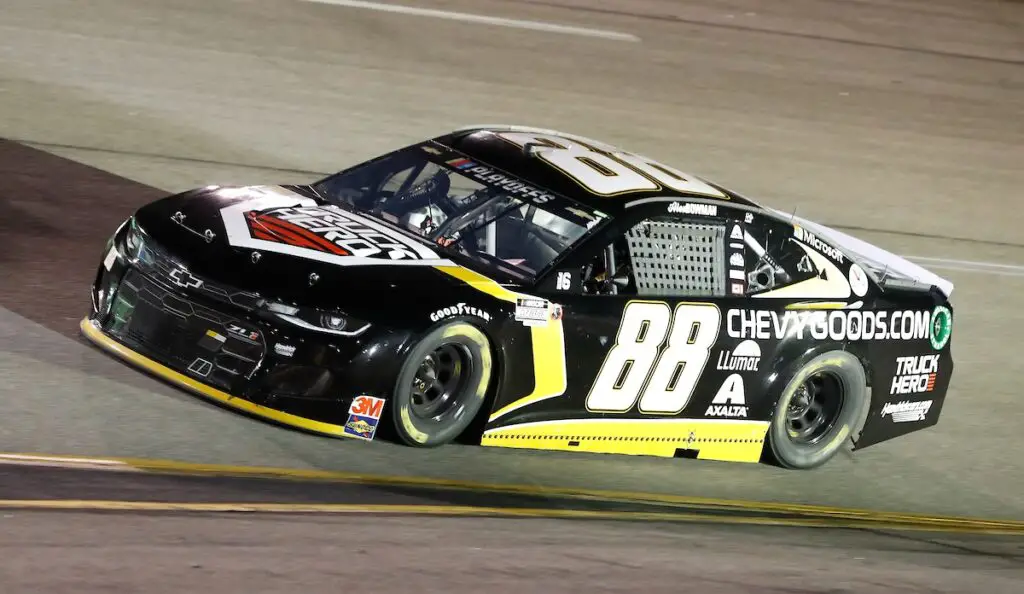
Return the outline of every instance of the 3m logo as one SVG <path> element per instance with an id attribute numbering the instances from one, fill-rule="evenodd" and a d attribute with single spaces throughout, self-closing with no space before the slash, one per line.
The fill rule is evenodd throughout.
<path id="1" fill-rule="evenodd" d="M 349 412 L 350 415 L 357 415 L 374 419 L 380 419 L 385 400 L 369 396 L 359 396 L 353 399 Z"/>

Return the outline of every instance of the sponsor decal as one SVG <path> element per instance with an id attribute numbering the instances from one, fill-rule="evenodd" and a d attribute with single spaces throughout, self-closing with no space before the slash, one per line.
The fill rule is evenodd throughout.
<path id="1" fill-rule="evenodd" d="M 248 186 L 223 197 L 249 198 L 229 204 L 220 210 L 229 244 L 234 247 L 283 254 L 343 266 L 382 265 L 408 265 L 421 266 L 454 265 L 451 261 L 441 257 L 427 245 L 369 216 L 363 216 L 335 205 L 318 205 L 315 201 L 279 186 Z"/>
<path id="2" fill-rule="evenodd" d="M 753 214 L 749 212 L 745 214 L 744 218 L 744 222 L 748 224 L 752 223 L 753 221 Z"/>
<path id="3" fill-rule="evenodd" d="M 745 403 L 745 390 L 742 377 L 738 374 L 732 374 L 726 378 L 704 415 L 708 417 L 743 418 L 748 417 L 748 408 Z"/>
<path id="4" fill-rule="evenodd" d="M 819 340 L 830 339 L 838 341 L 903 340 L 922 340 L 933 336 L 932 316 L 926 311 L 869 311 L 847 310 L 820 311 L 788 311 L 730 310 L 727 314 L 727 334 L 733 338 L 760 340 L 777 340 L 792 334 L 801 339 L 807 336 Z"/>
<path id="5" fill-rule="evenodd" d="M 112 245 L 103 261 L 103 265 L 106 270 L 110 271 L 117 259 L 118 254 L 115 246 Z"/>
<path id="6" fill-rule="evenodd" d="M 464 158 L 458 158 L 447 161 L 446 164 L 454 168 L 459 169 L 467 169 L 475 166 L 477 164 L 472 161 L 468 159 Z"/>
<path id="7" fill-rule="evenodd" d="M 228 323 L 225 327 L 229 333 L 254 341 L 258 340 L 259 336 L 258 332 L 254 330 L 249 330 L 233 323 Z"/>
<path id="8" fill-rule="evenodd" d="M 181 268 L 176 268 L 169 273 L 170 279 L 178 286 L 186 288 L 198 288 L 203 284 L 202 280 L 192 275 L 188 270 Z"/>
<path id="9" fill-rule="evenodd" d="M 430 319 L 432 322 L 436 322 L 447 317 L 467 315 L 475 316 L 489 322 L 492 318 L 491 314 L 477 307 L 463 303 L 459 303 L 452 306 L 443 308 L 431 314 Z"/>
<path id="10" fill-rule="evenodd" d="M 227 337 L 220 334 L 212 329 L 208 329 L 200 339 L 197 344 L 202 348 L 211 352 L 217 352 L 227 340 Z"/>
<path id="11" fill-rule="evenodd" d="M 844 263 L 844 257 L 842 252 L 819 239 L 815 235 L 799 226 L 794 226 L 794 235 L 796 239 L 808 245 L 817 251 L 824 254 L 833 260 L 839 263 Z"/>
<path id="12" fill-rule="evenodd" d="M 427 146 L 425 145 L 420 147 L 422 150 L 428 153 L 432 154 L 437 155 L 441 154 L 441 151 L 431 146 Z"/>
<path id="13" fill-rule="evenodd" d="M 547 300 L 538 298 L 517 298 L 515 312 L 515 319 L 527 326 L 545 326 L 556 312 L 552 311 L 551 304 Z M 562 312 L 558 311 L 557 313 L 560 318 Z"/>
<path id="14" fill-rule="evenodd" d="M 718 356 L 717 369 L 721 370 L 738 371 L 758 371 L 761 355 L 761 350 L 757 343 L 750 340 L 745 340 L 737 345 L 732 351 L 721 351 Z"/>
<path id="15" fill-rule="evenodd" d="M 274 347 L 274 352 L 282 356 L 288 357 L 292 357 L 296 350 L 296 346 L 281 343 L 277 343 Z"/>
<path id="16" fill-rule="evenodd" d="M 678 202 L 671 202 L 668 207 L 668 213 L 710 216 L 717 216 L 718 212 L 717 205 L 698 203 L 689 203 L 681 204 Z"/>
<path id="17" fill-rule="evenodd" d="M 891 383 L 890 394 L 912 394 L 930 392 L 934 390 L 939 364 L 939 355 L 923 355 L 919 356 L 896 357 L 896 371 Z"/>
<path id="18" fill-rule="evenodd" d="M 251 211 L 246 214 L 246 222 L 253 238 L 323 252 L 337 256 L 350 256 L 362 258 L 376 258 L 388 260 L 411 260 L 420 259 L 420 255 L 407 244 L 396 239 L 393 235 L 367 225 L 358 217 L 337 206 L 325 206 L 307 207 L 300 206 L 270 209 L 265 211 Z"/>
<path id="19" fill-rule="evenodd" d="M 350 406 L 348 418 L 344 426 L 344 434 L 353 437 L 366 440 L 372 440 L 380 420 L 385 402 L 383 399 L 365 395 L 360 395 L 353 399 Z"/>
<path id="20" fill-rule="evenodd" d="M 735 253 L 730 256 L 729 262 L 730 266 L 739 267 L 744 267 L 744 259 L 742 254 L 738 253 Z"/>
<path id="21" fill-rule="evenodd" d="M 738 225 L 734 225 L 730 233 L 730 239 L 743 240 L 743 233 Z"/>
<path id="22" fill-rule="evenodd" d="M 742 281 L 746 280 L 744 271 L 740 270 L 730 269 L 729 272 L 729 278 L 733 280 L 737 280 Z"/>
<path id="23" fill-rule="evenodd" d="M 515 177 L 498 172 L 495 169 L 472 162 L 466 159 L 455 159 L 446 163 L 455 168 L 461 173 L 484 184 L 501 189 L 512 195 L 527 201 L 541 204 L 554 200 L 554 195 L 526 183 Z"/>
<path id="24" fill-rule="evenodd" d="M 894 423 L 917 422 L 926 420 L 927 415 L 933 403 L 931 400 L 917 402 L 911 401 L 903 401 L 896 403 L 889 403 L 885 404 L 881 412 L 882 417 L 890 416 Z"/>
<path id="25" fill-rule="evenodd" d="M 867 293 L 868 287 L 868 279 L 863 269 L 858 264 L 854 263 L 850 265 L 849 274 L 849 281 L 852 292 L 857 296 L 862 297 Z"/>
<path id="26" fill-rule="evenodd" d="M 945 347 L 950 338 L 952 329 L 952 314 L 948 307 L 944 306 L 938 306 L 932 311 L 930 340 L 932 347 L 936 350 L 940 350 Z"/>
<path id="27" fill-rule="evenodd" d="M 734 295 L 740 295 L 744 294 L 744 285 L 741 283 L 731 283 L 731 287 L 730 292 Z"/>

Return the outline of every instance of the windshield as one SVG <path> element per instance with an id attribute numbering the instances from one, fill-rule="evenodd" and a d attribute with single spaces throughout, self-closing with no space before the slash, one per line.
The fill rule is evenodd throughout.
<path id="1" fill-rule="evenodd" d="M 446 250 L 456 251 L 520 277 L 533 277 L 607 216 L 530 184 L 494 168 L 483 165 L 452 151 L 432 145 L 421 145 L 396 152 L 317 182 L 313 187 L 324 199 L 337 204 L 344 204 L 422 236 Z"/>

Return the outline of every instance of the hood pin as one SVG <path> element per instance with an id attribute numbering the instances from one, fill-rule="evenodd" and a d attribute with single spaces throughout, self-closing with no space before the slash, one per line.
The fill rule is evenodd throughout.
<path id="1" fill-rule="evenodd" d="M 319 279 L 319 275 L 314 272 L 309 275 L 309 285 L 311 286 L 316 283 Z"/>
<path id="2" fill-rule="evenodd" d="M 258 263 L 261 257 L 261 253 L 257 251 L 253 251 L 251 255 L 251 260 L 253 264 L 254 264 Z"/>

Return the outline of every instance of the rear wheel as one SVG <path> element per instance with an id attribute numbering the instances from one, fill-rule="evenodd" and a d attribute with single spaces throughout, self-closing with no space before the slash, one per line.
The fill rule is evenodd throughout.
<path id="1" fill-rule="evenodd" d="M 834 351 L 816 357 L 804 366 L 787 385 L 776 408 L 768 436 L 772 454 L 779 465 L 794 469 L 809 469 L 822 465 L 834 456 L 858 427 L 862 424 L 870 402 L 866 385 L 866 375 L 860 361 L 848 352 Z"/>
<path id="2" fill-rule="evenodd" d="M 396 431 L 400 439 L 408 445 L 423 447 L 433 447 L 453 441 L 471 425 L 484 404 L 493 369 L 490 344 L 483 332 L 469 323 L 456 321 L 435 329 L 426 336 L 412 349 L 402 366 L 396 384 L 392 407 Z"/>

